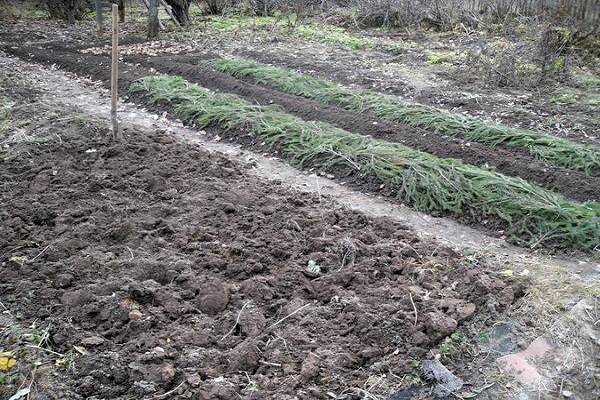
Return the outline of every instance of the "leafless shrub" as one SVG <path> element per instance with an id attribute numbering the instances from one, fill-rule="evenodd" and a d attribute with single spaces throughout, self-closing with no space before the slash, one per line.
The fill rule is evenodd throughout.
<path id="1" fill-rule="evenodd" d="M 274 13 L 278 6 L 279 0 L 246 0 L 246 3 L 250 10 L 258 16 L 270 16 Z"/>
<path id="2" fill-rule="evenodd" d="M 600 10 L 597 6 L 597 0 L 555 0 L 551 1 L 533 0 L 326 0 L 324 4 L 337 6 L 342 8 L 341 16 L 350 17 L 360 25 L 370 27 L 409 28 L 424 27 L 439 30 L 448 30 L 460 27 L 471 27 L 483 22 L 488 25 L 493 25 L 505 32 L 514 32 L 514 26 L 525 18 L 533 22 L 557 23 L 563 26 L 585 26 L 587 30 L 593 29 L 600 30 Z M 351 9 L 353 14 L 348 14 Z"/>
<path id="3" fill-rule="evenodd" d="M 413 26 L 419 23 L 425 10 L 421 5 L 416 3 L 412 5 L 407 1 L 399 0 L 368 0 L 364 1 L 355 1 L 356 14 L 356 20 L 359 25 L 369 27 L 396 27 L 403 23 L 406 26 Z"/>
<path id="4" fill-rule="evenodd" d="M 206 10 L 208 14 L 219 15 L 223 13 L 225 9 L 233 5 L 233 1 L 231 0 L 205 0 L 206 6 L 207 6 Z"/>
<path id="5" fill-rule="evenodd" d="M 467 65 L 466 71 L 470 77 L 477 77 L 487 85 L 502 87 L 528 87 L 537 86 L 552 81 L 558 81 L 567 78 L 573 50 L 573 46 L 566 31 L 549 27 L 542 32 L 536 41 L 532 43 L 524 42 L 517 44 L 507 41 L 496 42 L 492 45 L 482 45 L 480 49 L 469 52 L 465 65 Z"/>
<path id="6" fill-rule="evenodd" d="M 0 20 L 9 19 L 11 19 L 15 17 L 14 5 L 11 0 L 0 0 Z"/>
<path id="7" fill-rule="evenodd" d="M 547 76 L 554 76 L 563 75 L 566 73 L 573 47 L 569 33 L 559 29 L 549 27 L 543 31 L 540 38 L 537 43 L 537 55 L 541 72 L 542 79 Z"/>
<path id="8" fill-rule="evenodd" d="M 258 16 L 272 16 L 276 14 L 283 18 L 287 18 L 289 23 L 295 24 L 307 16 L 312 14 L 317 8 L 322 8 L 323 0 L 306 0 L 302 1 L 290 0 L 246 0 L 241 3 L 250 12 Z"/>
<path id="9" fill-rule="evenodd" d="M 94 9 L 93 0 L 46 0 L 46 5 L 51 18 L 58 19 L 62 19 L 66 20 L 70 23 L 75 23 L 75 20 L 81 20 L 86 13 Z"/>
<path id="10" fill-rule="evenodd" d="M 308 17 L 314 13 L 320 5 L 318 0 L 309 1 L 280 0 L 277 8 L 281 13 L 282 17 L 285 18 L 287 28 L 289 32 L 291 32 Z"/>
<path id="11" fill-rule="evenodd" d="M 446 30 L 453 29 L 460 24 L 472 26 L 477 24 L 478 20 L 473 12 L 462 6 L 464 2 L 455 0 L 354 0 L 352 6 L 356 11 L 355 19 L 359 25 L 369 27 L 410 28 L 423 27 L 438 30 Z"/>

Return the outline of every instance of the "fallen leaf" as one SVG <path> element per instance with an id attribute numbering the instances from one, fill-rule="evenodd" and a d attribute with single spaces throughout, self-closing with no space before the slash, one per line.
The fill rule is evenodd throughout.
<path id="1" fill-rule="evenodd" d="M 80 346 L 73 346 L 76 351 L 82 355 L 89 355 L 90 353 L 84 348 Z"/>
<path id="2" fill-rule="evenodd" d="M 30 389 L 28 388 L 23 388 L 19 390 L 16 393 L 8 399 L 9 400 L 18 400 L 26 396 L 30 393 Z"/>
<path id="3" fill-rule="evenodd" d="M 16 359 L 15 359 L 11 357 L 0 357 L 0 371 L 4 371 L 9 369 L 16 365 Z"/>

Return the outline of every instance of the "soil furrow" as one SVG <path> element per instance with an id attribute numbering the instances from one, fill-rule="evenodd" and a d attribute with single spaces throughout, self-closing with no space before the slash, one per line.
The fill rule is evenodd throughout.
<path id="1" fill-rule="evenodd" d="M 516 176 L 535 182 L 546 188 L 563 194 L 569 198 L 580 201 L 596 200 L 600 199 L 600 177 L 592 176 L 558 167 L 553 167 L 533 158 L 523 149 L 508 148 L 501 146 L 494 148 L 481 144 L 450 137 L 398 124 L 383 122 L 379 119 L 344 110 L 334 106 L 323 105 L 315 101 L 284 93 L 276 89 L 242 80 L 196 65 L 187 65 L 194 60 L 184 56 L 150 58 L 137 56 L 127 56 L 126 61 L 150 66 L 160 72 L 181 76 L 204 87 L 217 91 L 232 93 L 261 104 L 276 104 L 281 106 L 288 112 L 307 120 L 317 120 L 327 122 L 349 131 L 404 144 L 440 157 L 449 158 L 457 158 L 474 165 L 488 165 L 507 175 Z"/>
<path id="2" fill-rule="evenodd" d="M 162 73 L 174 74 L 212 90 L 232 93 L 261 104 L 278 104 L 288 112 L 307 120 L 318 120 L 330 123 L 352 132 L 401 143 L 441 157 L 459 158 L 472 165 L 488 165 L 507 175 L 518 176 L 578 201 L 600 200 L 600 177 L 593 177 L 561 168 L 552 167 L 532 158 L 525 151 L 500 147 L 494 148 L 476 143 L 469 143 L 456 138 L 445 137 L 419 129 L 388 123 L 360 114 L 349 112 L 333 106 L 325 106 L 311 100 L 287 94 L 265 86 L 259 86 L 191 63 L 198 60 L 198 56 L 159 56 L 150 58 L 143 56 L 125 56 L 126 63 L 121 64 L 121 89 L 126 90 L 130 82 L 149 73 L 142 65 Z M 107 86 L 110 80 L 109 59 L 106 55 L 82 54 L 67 47 L 61 47 L 57 43 L 50 48 L 28 47 L 5 49 L 18 56 L 41 62 L 58 65 L 72 72 L 102 80 Z"/>

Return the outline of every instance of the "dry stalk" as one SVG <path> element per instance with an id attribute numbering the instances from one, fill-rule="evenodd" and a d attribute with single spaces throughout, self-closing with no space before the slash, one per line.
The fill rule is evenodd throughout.
<path id="1" fill-rule="evenodd" d="M 414 312 L 415 316 L 414 326 L 416 326 L 418 321 L 418 312 L 412 296 L 412 293 L 409 292 L 409 298 L 413 307 Z"/>
<path id="2" fill-rule="evenodd" d="M 222 341 L 235 331 L 236 326 L 238 326 L 240 319 L 242 313 L 246 306 L 252 302 L 251 300 L 250 300 L 245 303 L 244 304 L 238 313 L 237 316 L 236 320 L 233 326 L 230 331 L 225 334 L 220 340 L 221 341 Z"/>
<path id="3" fill-rule="evenodd" d="M 299 312 L 310 305 L 310 303 L 308 303 L 300 307 L 291 313 L 284 317 L 279 320 L 267 328 L 267 330 L 271 330 L 272 329 L 281 323 Z"/>

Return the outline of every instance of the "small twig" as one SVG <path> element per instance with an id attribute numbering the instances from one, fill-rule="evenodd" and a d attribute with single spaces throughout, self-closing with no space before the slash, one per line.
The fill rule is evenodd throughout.
<path id="1" fill-rule="evenodd" d="M 234 332 L 236 327 L 239 323 L 239 322 L 241 315 L 242 312 L 247 305 L 251 303 L 251 299 L 244 304 L 238 313 L 237 316 L 236 320 L 233 326 L 230 331 L 225 334 L 220 340 L 221 341 L 222 341 L 226 338 L 232 333 Z"/>
<path id="2" fill-rule="evenodd" d="M 37 367 L 38 366 L 34 367 L 33 372 L 32 370 L 32 375 L 30 383 L 28 387 L 29 391 L 27 394 L 27 400 L 31 399 L 30 398 L 31 392 L 31 387 L 32 387 L 35 380 L 35 375 Z"/>
<path id="3" fill-rule="evenodd" d="M 178 386 L 171 390 L 162 394 L 153 396 L 153 397 L 146 398 L 143 400 L 154 400 L 166 398 L 177 391 L 185 382 L 185 380 L 178 385 Z"/>
<path id="4" fill-rule="evenodd" d="M 354 390 L 361 394 L 365 400 L 366 399 L 373 400 L 377 400 L 378 398 L 366 390 L 359 388 L 354 388 Z"/>
<path id="5" fill-rule="evenodd" d="M 49 349 L 44 348 L 39 346 L 33 345 L 27 345 L 24 347 L 41 350 L 52 354 L 62 358 L 66 357 L 65 355 L 54 351 Z"/>
<path id="6" fill-rule="evenodd" d="M 342 158 L 345 160 L 355 168 L 356 170 L 361 171 L 361 169 L 360 165 L 359 165 L 348 157 L 341 153 L 337 152 L 331 148 L 326 149 L 324 150 L 334 155 Z"/>
<path id="7" fill-rule="evenodd" d="M 289 356 L 292 357 L 292 354 L 289 349 L 286 342 L 285 338 L 284 338 L 280 336 L 275 333 L 274 332 L 275 337 L 283 342 L 284 346 L 285 349 Z"/>
<path id="8" fill-rule="evenodd" d="M 405 243 L 405 247 L 406 246 L 410 249 L 415 253 L 419 260 L 422 260 L 423 257 L 418 253 L 416 249 L 409 244 L 407 243 Z"/>
<path id="9" fill-rule="evenodd" d="M 282 365 L 283 364 L 269 362 L 263 361 L 259 361 L 260 364 L 271 366 L 277 367 L 281 367 Z"/>
<path id="10" fill-rule="evenodd" d="M 131 249 L 127 246 L 126 247 L 129 252 L 131 256 L 130 260 L 129 261 L 129 262 L 133 261 L 134 257 L 134 255 Z"/>
<path id="11" fill-rule="evenodd" d="M 302 310 L 310 305 L 310 303 L 308 303 L 303 306 L 299 308 L 294 311 L 276 322 L 267 328 L 267 330 L 269 330 L 275 327 L 287 319 L 296 314 Z"/>
<path id="12" fill-rule="evenodd" d="M 299 225 L 294 219 L 290 219 L 288 222 L 289 225 L 290 222 L 294 224 L 300 233 L 302 230 L 302 229 Z"/>
<path id="13" fill-rule="evenodd" d="M 418 321 L 418 312 L 415 304 L 413 300 L 412 294 L 413 293 L 409 292 L 409 296 L 411 303 L 412 304 L 415 316 L 414 326 L 416 326 Z"/>
<path id="14" fill-rule="evenodd" d="M 34 261 L 46 252 L 53 243 L 48 244 L 43 250 L 30 261 L 30 263 L 34 262 Z"/>

